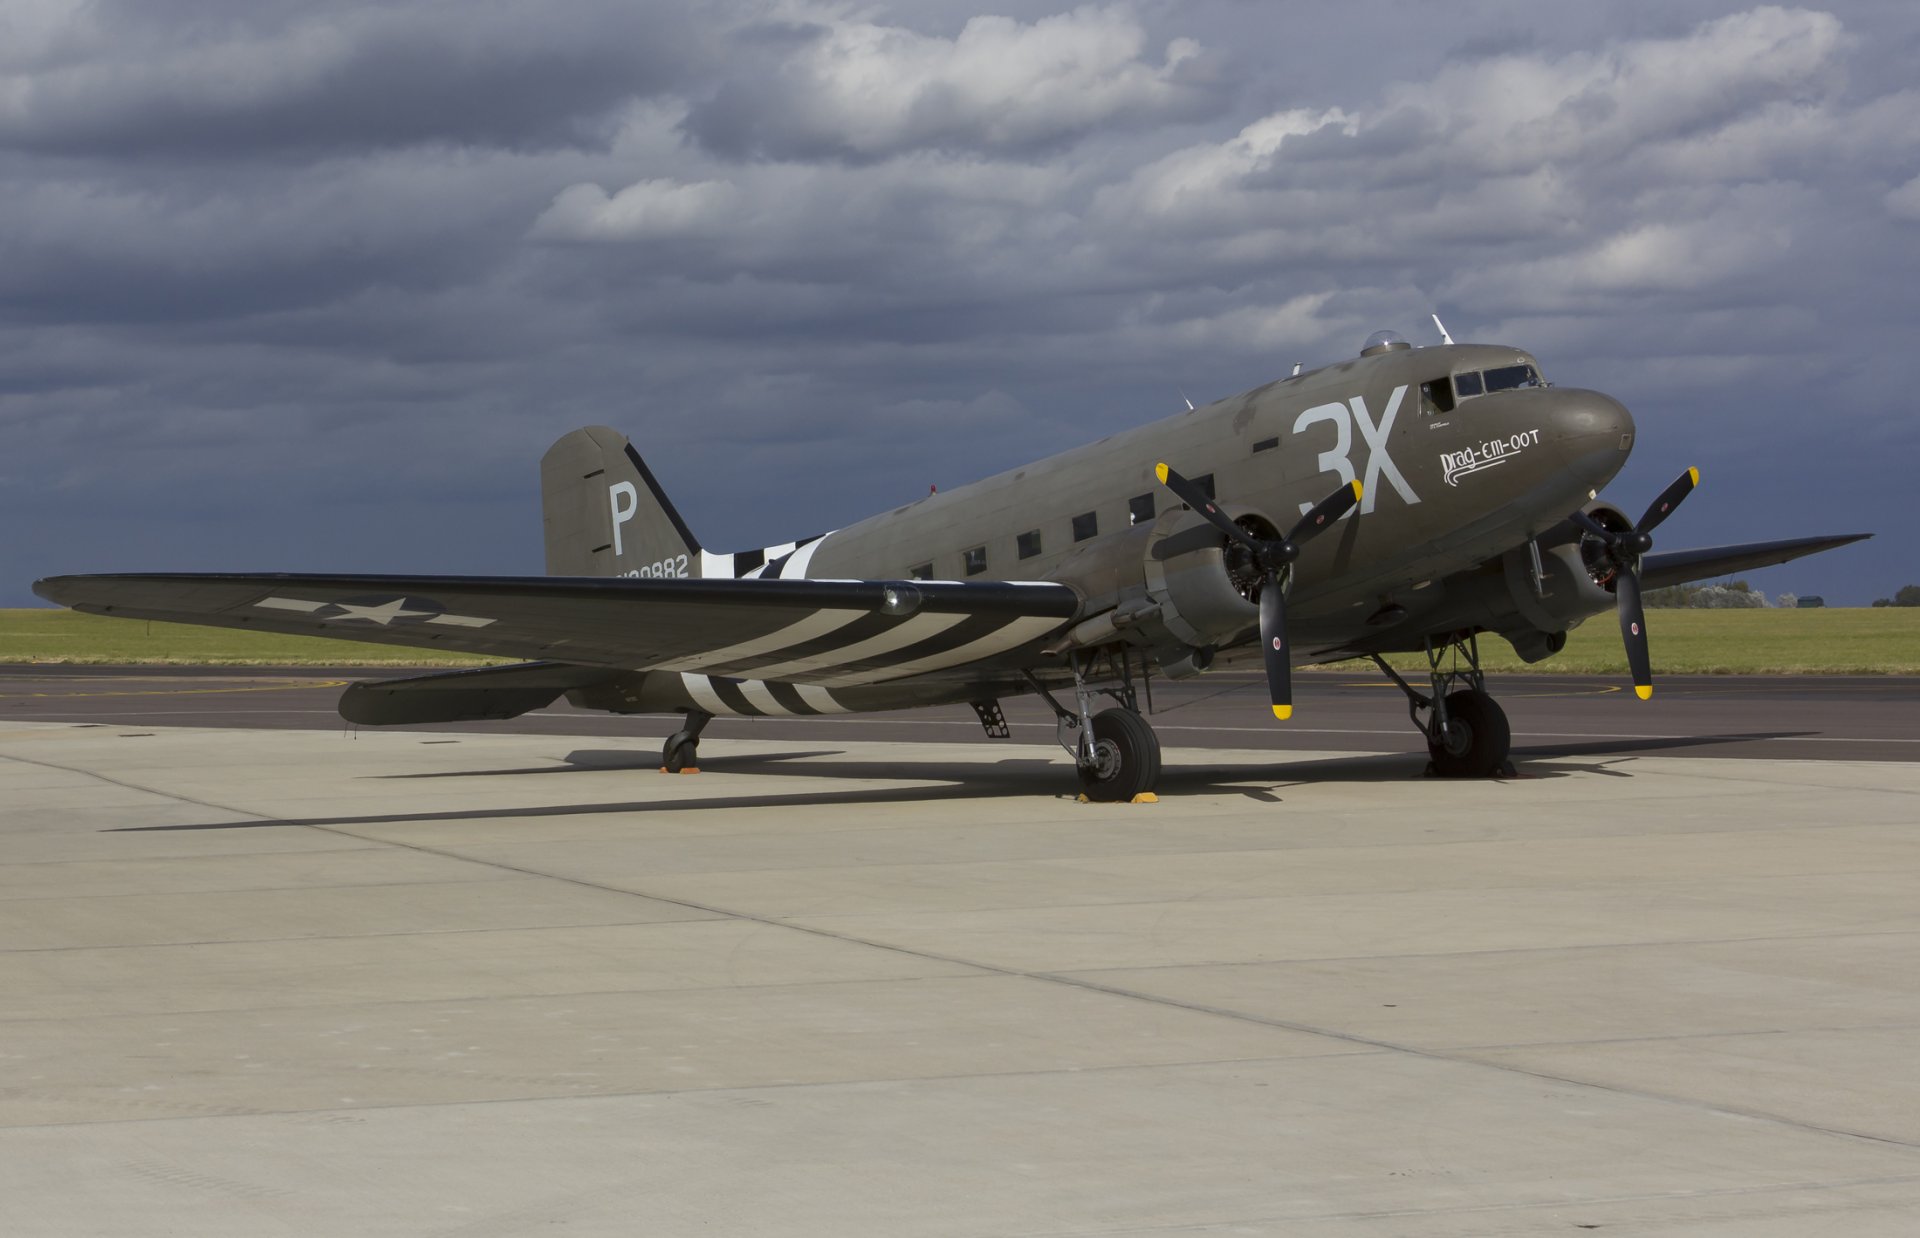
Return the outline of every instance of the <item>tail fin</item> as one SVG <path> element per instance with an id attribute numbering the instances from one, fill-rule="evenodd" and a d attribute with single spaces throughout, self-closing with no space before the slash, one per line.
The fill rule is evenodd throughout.
<path id="1" fill-rule="evenodd" d="M 685 577 L 702 575 L 700 546 L 625 435 L 606 427 L 590 427 L 571 432 L 555 442 L 542 459 L 542 490 L 547 574 L 557 576 L 590 576 Z"/>

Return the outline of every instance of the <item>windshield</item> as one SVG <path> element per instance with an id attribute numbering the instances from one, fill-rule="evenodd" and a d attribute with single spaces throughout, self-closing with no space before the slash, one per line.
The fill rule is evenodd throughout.
<path id="1" fill-rule="evenodd" d="M 1453 376 L 1454 394 L 1460 399 L 1503 391 L 1546 386 L 1534 365 L 1523 363 L 1490 369 L 1482 372 L 1462 373 Z"/>

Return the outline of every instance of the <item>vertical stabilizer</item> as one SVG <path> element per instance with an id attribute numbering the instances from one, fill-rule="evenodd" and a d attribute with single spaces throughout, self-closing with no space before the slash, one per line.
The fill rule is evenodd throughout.
<path id="1" fill-rule="evenodd" d="M 557 576 L 691 577 L 701 575 L 701 552 L 697 542 L 625 435 L 606 427 L 588 427 L 569 433 L 553 444 L 542 460 L 542 490 L 547 574 Z"/>

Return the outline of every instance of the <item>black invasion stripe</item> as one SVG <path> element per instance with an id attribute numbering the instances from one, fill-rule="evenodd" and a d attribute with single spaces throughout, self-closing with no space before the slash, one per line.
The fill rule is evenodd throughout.
<path id="1" fill-rule="evenodd" d="M 802 699 L 797 689 L 793 685 L 782 683 L 768 683 L 767 689 L 776 702 L 793 713 L 803 715 L 818 715 L 820 711 Z"/>
<path id="2" fill-rule="evenodd" d="M 815 656 L 851 646 L 887 631 L 906 621 L 906 617 L 891 616 L 882 614 L 870 614 L 857 619 L 834 631 L 788 648 L 749 656 L 711 669 L 742 674 L 757 668 L 785 663 L 799 658 Z"/>
<path id="3" fill-rule="evenodd" d="M 897 666 L 958 648 L 989 636 L 1007 627 L 1019 617 L 993 616 L 974 616 L 929 638 L 886 654 L 831 668 L 825 673 L 835 675 Z"/>
<path id="4" fill-rule="evenodd" d="M 765 552 L 764 548 L 737 552 L 733 557 L 733 575 L 737 578 L 745 576 L 747 572 L 762 565 L 765 561 Z"/>
<path id="5" fill-rule="evenodd" d="M 733 713 L 748 716 L 765 716 L 764 711 L 750 703 L 740 688 L 738 679 L 709 677 L 709 682 L 716 695 Z"/>

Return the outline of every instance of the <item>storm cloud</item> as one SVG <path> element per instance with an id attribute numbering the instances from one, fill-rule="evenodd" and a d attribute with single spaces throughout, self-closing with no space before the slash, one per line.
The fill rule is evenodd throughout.
<path id="1" fill-rule="evenodd" d="M 1457 6 L 1041 5 L 732 3 L 188 3 L 23 3 L 0 12 L 0 513 L 19 532 L 0 552 L 0 604 L 28 604 L 31 578 L 57 572 L 151 568 L 538 572 L 537 457 L 565 429 L 603 422 L 630 432 L 705 541 L 720 549 L 791 539 L 1091 438 L 1351 352 L 1380 326 L 1419 337 L 1436 309 L 1456 336 L 1528 347 L 1557 381 L 1609 390 L 1636 411 L 1641 442 L 1616 494 L 1631 509 L 1689 463 L 1707 479 L 1665 545 L 1877 529 L 1876 542 L 1760 576 L 1767 587 L 1862 603 L 1920 575 L 1897 533 L 1920 512 L 1906 475 L 1920 442 L 1909 408 L 1920 281 L 1920 18 L 1891 3 L 1790 8 L 1684 2 L 1637 18 L 1487 0 Z"/>

